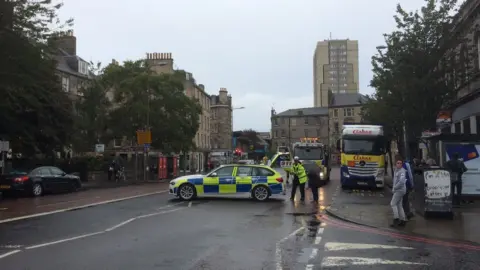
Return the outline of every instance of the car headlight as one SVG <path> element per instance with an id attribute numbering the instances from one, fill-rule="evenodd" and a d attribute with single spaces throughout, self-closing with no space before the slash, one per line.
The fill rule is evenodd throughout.
<path id="1" fill-rule="evenodd" d="M 322 172 L 320 172 L 319 175 L 322 180 L 324 177 L 324 173 Z"/>
<path id="2" fill-rule="evenodd" d="M 349 176 L 349 174 L 345 172 L 343 172 L 343 176 L 348 178 Z"/>
<path id="3" fill-rule="evenodd" d="M 175 185 L 175 181 L 171 181 L 170 184 L 171 185 Z"/>

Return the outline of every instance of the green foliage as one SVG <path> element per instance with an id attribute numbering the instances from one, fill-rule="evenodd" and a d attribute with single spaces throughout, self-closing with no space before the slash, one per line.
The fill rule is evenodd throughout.
<path id="1" fill-rule="evenodd" d="M 56 22 L 56 11 L 61 6 L 52 6 L 50 1 L 14 1 L 13 6 L 13 29 L 0 29 L 0 93 L 2 93 L 2 101 L 0 105 L 0 135 L 11 141 L 12 148 L 17 152 L 21 152 L 26 156 L 41 152 L 49 154 L 53 149 L 60 149 L 69 142 L 73 126 L 73 112 L 72 103 L 66 94 L 62 91 L 60 82 L 55 74 L 56 64 L 46 53 L 48 48 L 43 39 L 53 31 L 48 27 L 47 22 Z M 47 14 L 49 19 L 44 19 Z"/>
<path id="2" fill-rule="evenodd" d="M 370 85 L 375 88 L 376 92 L 364 106 L 363 115 L 366 121 L 385 125 L 387 133 L 394 139 L 401 137 L 401 127 L 404 120 L 411 138 L 418 137 L 423 130 L 434 127 L 437 114 L 443 107 L 455 99 L 459 86 L 473 71 L 473 66 L 465 59 L 473 59 L 468 56 L 470 50 L 465 47 L 467 43 L 454 28 L 456 23 L 451 15 L 455 10 L 458 0 L 426 0 L 420 11 L 406 12 L 399 4 L 394 18 L 397 24 L 397 29 L 389 34 L 385 34 L 385 48 L 379 48 L 379 53 L 372 57 L 373 71 L 374 75 Z M 463 50 L 453 50 L 458 46 L 463 46 Z"/>
<path id="3" fill-rule="evenodd" d="M 176 152 L 192 150 L 195 146 L 193 140 L 199 127 L 199 115 L 203 112 L 199 102 L 188 97 L 184 93 L 184 76 L 181 71 L 170 74 L 154 74 L 142 59 L 137 61 L 127 61 L 122 65 L 112 64 L 104 68 L 92 86 L 85 90 L 85 100 L 82 105 L 83 114 L 87 117 L 86 122 L 90 127 L 90 139 L 105 142 L 113 138 L 121 138 L 126 137 L 133 140 L 138 129 L 150 129 L 152 133 L 152 146 L 165 152 Z M 112 97 L 111 103 L 105 96 L 108 92 Z"/>

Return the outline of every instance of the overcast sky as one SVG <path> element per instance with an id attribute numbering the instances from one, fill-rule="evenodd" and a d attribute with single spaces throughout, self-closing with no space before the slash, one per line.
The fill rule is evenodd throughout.
<path id="1" fill-rule="evenodd" d="M 260 131 L 270 131 L 270 110 L 272 106 L 279 112 L 290 108 L 313 107 L 313 54 L 317 41 L 328 39 L 331 33 L 333 39 L 346 39 L 359 40 L 360 82 L 360 93 L 369 94 L 373 91 L 368 85 L 372 76 L 370 58 L 376 52 L 375 47 L 383 42 L 382 34 L 393 30 L 395 25 L 392 17 L 398 0 L 224 0 L 101 0 L 66 0 L 60 14 L 62 18 L 74 17 L 75 21 L 74 32 L 77 37 L 77 53 L 85 59 L 109 64 L 112 58 L 120 61 L 144 58 L 146 52 L 172 52 L 177 67 L 193 73 L 197 83 L 204 84 L 208 93 L 217 94 L 220 87 L 226 87 L 232 96 L 235 108 L 244 105 L 245 109 L 234 111 L 234 130 L 251 128 Z M 409 10 L 418 9 L 424 2 L 419 0 L 400 0 L 401 4 Z"/>

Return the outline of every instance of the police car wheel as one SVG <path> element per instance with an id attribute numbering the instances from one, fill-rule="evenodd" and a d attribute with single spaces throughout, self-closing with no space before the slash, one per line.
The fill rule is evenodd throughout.
<path id="1" fill-rule="evenodd" d="M 178 190 L 178 197 L 183 200 L 187 200 L 186 201 L 194 199 L 196 196 L 196 191 L 194 186 L 190 184 L 184 184 L 180 186 Z"/>
<path id="2" fill-rule="evenodd" d="M 270 193 L 269 189 L 265 186 L 261 185 L 256 187 L 252 190 L 252 196 L 255 200 L 260 201 L 265 201 L 270 197 Z"/>

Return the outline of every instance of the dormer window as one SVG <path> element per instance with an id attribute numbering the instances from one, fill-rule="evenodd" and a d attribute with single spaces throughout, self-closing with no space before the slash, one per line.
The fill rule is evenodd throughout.
<path id="1" fill-rule="evenodd" d="M 78 72 L 85 75 L 88 75 L 88 66 L 89 66 L 87 62 L 79 60 L 78 65 L 79 68 Z"/>

